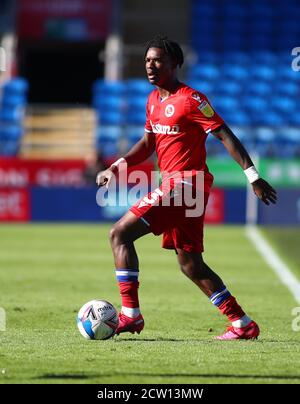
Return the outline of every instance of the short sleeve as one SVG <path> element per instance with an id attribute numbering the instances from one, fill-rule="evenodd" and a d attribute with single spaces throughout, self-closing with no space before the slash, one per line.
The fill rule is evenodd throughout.
<path id="1" fill-rule="evenodd" d="M 207 98 L 204 94 L 198 92 L 194 92 L 191 96 L 188 97 L 188 103 L 187 105 L 189 118 L 200 125 L 206 133 L 208 133 L 213 130 L 216 129 L 224 123 L 223 119 L 221 118 L 213 108 Z"/>
<path id="2" fill-rule="evenodd" d="M 149 98 L 148 98 L 146 106 L 146 121 L 145 126 L 144 128 L 145 132 L 150 133 L 152 133 L 152 127 L 150 121 L 150 115 L 149 102 Z"/>

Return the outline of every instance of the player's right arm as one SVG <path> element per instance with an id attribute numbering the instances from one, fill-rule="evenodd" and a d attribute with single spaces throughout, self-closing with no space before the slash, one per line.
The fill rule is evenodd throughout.
<path id="1" fill-rule="evenodd" d="M 111 180 L 122 164 L 126 165 L 126 167 L 131 167 L 141 163 L 146 160 L 152 155 L 155 150 L 155 138 L 152 133 L 145 132 L 143 138 L 134 145 L 125 156 L 121 158 L 115 162 L 107 169 L 98 173 L 96 178 L 96 182 L 98 186 L 104 186 L 108 187 Z"/>

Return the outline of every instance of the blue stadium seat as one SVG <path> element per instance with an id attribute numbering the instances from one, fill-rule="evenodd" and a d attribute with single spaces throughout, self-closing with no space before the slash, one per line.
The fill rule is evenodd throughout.
<path id="1" fill-rule="evenodd" d="M 0 139 L 5 141 L 8 140 L 18 140 L 21 138 L 22 134 L 22 130 L 21 126 L 17 125 L 9 125 L 5 123 L 1 122 L 0 123 Z"/>
<path id="2" fill-rule="evenodd" d="M 296 82 L 292 81 L 282 81 L 280 80 L 275 83 L 274 92 L 276 94 L 277 94 L 293 98 L 298 98 L 299 100 L 300 92 L 300 88 L 298 84 Z"/>
<path id="3" fill-rule="evenodd" d="M 239 20 L 243 22 L 244 24 L 246 23 L 242 20 L 247 16 L 247 9 L 235 1 L 231 2 L 227 0 L 223 5 L 222 15 L 225 17 L 226 21 L 230 21 Z"/>
<path id="4" fill-rule="evenodd" d="M 266 35 L 268 34 L 258 32 L 254 32 L 247 40 L 247 41 L 250 51 L 254 52 L 258 51 L 259 52 L 269 49 L 272 47 L 273 39 L 271 35 Z"/>
<path id="5" fill-rule="evenodd" d="M 259 80 L 260 81 L 255 80 L 251 80 L 246 86 L 245 91 L 246 92 L 248 96 L 263 97 L 268 97 L 274 90 L 274 88 L 273 83 Z"/>
<path id="6" fill-rule="evenodd" d="M 300 125 L 300 117 L 299 113 L 295 113 L 295 111 L 293 114 L 289 114 L 288 117 L 288 122 L 291 126 L 292 125 L 299 127 Z"/>
<path id="7" fill-rule="evenodd" d="M 300 149 L 300 135 L 299 130 L 298 128 L 284 127 L 281 131 L 279 135 L 280 152 L 282 157 L 292 158 L 296 156 L 296 152 Z"/>
<path id="8" fill-rule="evenodd" d="M 208 64 L 195 65 L 191 67 L 189 77 L 190 79 L 207 80 L 215 80 L 219 78 L 220 73 L 218 68 L 213 64 L 210 64 L 206 63 Z"/>
<path id="9" fill-rule="evenodd" d="M 234 110 L 236 111 L 232 111 L 228 116 L 227 120 L 226 120 L 229 125 L 237 125 L 240 127 L 247 126 L 251 125 L 252 121 L 251 123 L 250 115 L 245 112 L 246 111 L 240 110 Z"/>
<path id="10" fill-rule="evenodd" d="M 128 123 L 131 124 L 143 125 L 145 124 L 146 114 L 146 110 L 147 96 L 132 96 L 127 98 L 127 116 L 126 118 Z"/>
<path id="11" fill-rule="evenodd" d="M 99 117 L 99 122 L 100 124 L 111 125 L 121 125 L 125 123 L 125 114 L 120 111 L 116 110 L 104 110 L 100 112 Z"/>
<path id="12" fill-rule="evenodd" d="M 257 113 L 252 117 L 255 124 L 255 120 L 258 125 L 261 125 L 275 127 L 286 124 L 286 117 L 284 118 L 281 113 L 274 111 L 275 110 L 266 109 L 259 115 Z"/>
<path id="13" fill-rule="evenodd" d="M 237 95 L 241 92 L 242 88 L 240 83 L 238 81 L 232 80 L 226 80 L 222 81 L 221 81 L 218 86 L 218 92 L 220 92 L 220 94 L 227 95 L 232 95 L 236 96 Z"/>
<path id="14" fill-rule="evenodd" d="M 119 151 L 119 146 L 122 135 L 122 127 L 114 125 L 101 125 L 97 128 L 96 135 L 96 144 L 97 150 L 99 150 L 104 158 L 108 158 L 113 157 L 118 155 Z"/>
<path id="15" fill-rule="evenodd" d="M 226 52 L 238 51 L 245 48 L 245 44 L 246 44 L 244 35 L 237 35 L 234 31 L 231 33 L 223 33 L 219 39 L 218 42 L 221 46 Z"/>
<path id="16" fill-rule="evenodd" d="M 185 81 L 186 84 L 197 91 L 198 91 L 207 95 L 208 93 L 208 95 L 212 93 L 214 89 L 214 85 L 213 83 L 209 81 L 192 80 L 189 80 Z"/>
<path id="17" fill-rule="evenodd" d="M 114 95 L 118 96 L 124 94 L 126 89 L 126 83 L 122 81 L 106 81 L 102 79 L 99 79 L 94 82 L 92 89 L 94 95 L 96 93 L 108 95 Z"/>
<path id="18" fill-rule="evenodd" d="M 208 134 L 206 141 L 206 147 L 207 155 L 210 156 L 226 156 L 228 152 L 227 151 L 221 141 L 216 138 L 211 134 Z"/>
<path id="19" fill-rule="evenodd" d="M 29 87 L 28 83 L 26 79 L 20 77 L 16 77 L 9 80 L 4 83 L 2 87 L 3 91 L 3 95 L 5 96 L 9 94 L 23 94 L 23 95 L 27 93 Z"/>
<path id="20" fill-rule="evenodd" d="M 97 128 L 96 137 L 98 139 L 103 138 L 112 140 L 116 142 L 117 141 L 119 141 L 122 136 L 123 131 L 121 126 L 111 125 L 101 125 Z"/>
<path id="21" fill-rule="evenodd" d="M 277 54 L 274 53 L 267 50 L 261 51 L 257 51 L 257 50 L 252 53 L 251 52 L 250 58 L 252 62 L 252 64 L 259 65 L 269 65 L 274 66 L 280 59 Z"/>
<path id="22" fill-rule="evenodd" d="M 245 79 L 248 78 L 249 74 L 248 70 L 246 67 L 228 62 L 226 62 L 220 67 L 223 76 L 224 76 L 226 81 L 226 77 L 229 77 L 235 80 L 240 81 Z"/>
<path id="23" fill-rule="evenodd" d="M 129 125 L 126 129 L 127 149 L 129 149 L 135 144 L 143 137 L 144 133 L 144 125 Z"/>
<path id="24" fill-rule="evenodd" d="M 11 125 L 1 122 L 0 123 L 0 155 L 9 156 L 13 156 L 17 154 L 20 146 L 20 142 L 22 135 L 22 130 L 21 126 L 17 125 Z"/>
<path id="25" fill-rule="evenodd" d="M 127 118 L 127 123 L 130 125 L 145 125 L 146 119 L 146 115 L 145 110 L 141 111 L 140 109 L 139 111 L 135 111 L 131 113 L 128 113 Z"/>
<path id="26" fill-rule="evenodd" d="M 5 122 L 14 123 L 21 123 L 23 120 L 25 112 L 24 108 L 18 106 L 13 108 L 13 107 L 6 106 L 0 110 L 0 120 Z"/>
<path id="27" fill-rule="evenodd" d="M 220 96 L 222 97 L 216 98 L 214 99 L 212 104 L 217 113 L 227 122 L 234 122 L 234 120 L 235 112 L 240 110 L 240 106 L 238 100 L 234 97 L 224 96 Z"/>
<path id="28" fill-rule="evenodd" d="M 251 1 L 251 2 L 247 4 L 248 13 L 249 17 L 250 15 L 256 18 L 263 18 L 267 19 L 271 17 L 275 14 L 275 10 L 274 9 L 271 5 L 267 4 L 257 1 Z"/>
<path id="29" fill-rule="evenodd" d="M 110 109 L 124 112 L 125 108 L 125 103 L 123 97 L 122 97 L 115 95 L 109 95 L 97 94 L 93 99 L 93 104 L 94 108 L 95 108 L 101 112 L 101 111 L 110 110 Z"/>
<path id="30" fill-rule="evenodd" d="M 193 17 L 194 15 L 200 18 L 206 19 L 207 18 L 213 18 L 217 12 L 217 10 L 214 4 L 207 3 L 201 2 L 201 3 L 197 1 L 194 1 L 193 0 L 191 9 Z"/>
<path id="31" fill-rule="evenodd" d="M 204 64 L 217 65 L 218 63 L 219 56 L 215 52 L 204 50 L 200 52 L 198 56 L 197 65 L 201 66 L 202 65 Z M 190 69 L 191 71 L 193 68 L 193 66 L 191 66 Z M 195 64 L 194 66 L 196 66 Z M 198 25 L 198 22 L 197 23 Z"/>
<path id="32" fill-rule="evenodd" d="M 128 94 L 133 96 L 136 95 L 142 95 L 146 97 L 147 97 L 154 88 L 148 81 L 149 80 L 141 79 L 129 79 L 126 86 Z"/>
<path id="33" fill-rule="evenodd" d="M 1 105 L 0 108 L 11 107 L 16 107 L 23 106 L 23 107 L 26 105 L 27 101 L 25 94 L 21 94 L 6 93 L 2 94 L 2 98 L 0 104 Z"/>
<path id="34" fill-rule="evenodd" d="M 278 153 L 278 145 L 276 137 L 277 134 L 275 130 L 271 128 L 267 128 L 263 127 L 265 128 L 258 128 L 255 134 L 255 148 L 257 153 L 262 157 L 272 157 L 277 155 Z"/>
<path id="35" fill-rule="evenodd" d="M 270 81 L 273 81 L 276 75 L 275 71 L 276 67 L 277 66 L 258 65 L 253 65 L 250 70 L 253 77 L 255 79 Z"/>
<path id="36" fill-rule="evenodd" d="M 119 145 L 115 141 L 108 139 L 104 138 L 104 139 L 99 138 L 96 142 L 96 146 L 98 151 L 100 152 L 104 159 L 105 158 L 109 158 L 116 157 L 119 153 Z"/>
<path id="37" fill-rule="evenodd" d="M 249 125 L 242 125 L 236 124 L 236 126 L 231 124 L 231 128 L 233 132 L 238 138 L 245 147 L 248 152 L 252 152 L 255 148 L 255 137 L 253 133 L 253 128 Z"/>
<path id="38" fill-rule="evenodd" d="M 265 18 L 264 16 L 258 16 L 251 21 L 250 31 L 251 33 L 256 32 L 263 33 L 261 32 L 268 33 L 273 30 L 273 23 L 274 23 L 272 19 Z"/>
<path id="39" fill-rule="evenodd" d="M 280 68 L 278 71 L 278 75 L 280 80 L 287 81 L 285 80 L 292 81 L 293 81 L 299 85 L 300 85 L 300 78 L 299 71 L 294 71 L 291 66 L 292 60 L 292 56 L 290 62 L 290 63 L 286 65 L 280 67 Z"/>
<path id="40" fill-rule="evenodd" d="M 296 100 L 289 97 L 280 96 L 276 96 L 271 98 L 270 103 L 272 107 L 276 110 L 281 112 L 286 115 L 290 114 L 299 113 L 299 109 Z"/>
<path id="41" fill-rule="evenodd" d="M 244 52 L 240 51 L 230 52 L 223 53 L 219 55 L 220 57 L 220 61 L 224 63 L 224 60 L 229 64 L 240 66 L 242 66 L 246 68 L 252 63 L 252 58 L 249 54 L 248 52 Z"/>

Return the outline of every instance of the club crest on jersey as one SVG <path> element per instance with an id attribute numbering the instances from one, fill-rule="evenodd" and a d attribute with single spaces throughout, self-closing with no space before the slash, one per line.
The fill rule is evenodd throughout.
<path id="1" fill-rule="evenodd" d="M 192 99 L 193 98 L 199 102 L 200 103 L 202 101 L 200 95 L 197 93 L 193 93 L 192 95 Z"/>
<path id="2" fill-rule="evenodd" d="M 165 114 L 167 117 L 171 117 L 174 114 L 175 110 L 174 106 L 172 104 L 168 104 L 165 109 Z"/>
<path id="3" fill-rule="evenodd" d="M 214 111 L 210 105 L 206 100 L 203 100 L 198 107 L 198 109 L 202 112 L 205 117 L 212 117 L 214 115 Z"/>

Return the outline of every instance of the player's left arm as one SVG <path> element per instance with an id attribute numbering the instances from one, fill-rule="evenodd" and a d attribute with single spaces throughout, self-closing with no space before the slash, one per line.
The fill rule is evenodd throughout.
<path id="1" fill-rule="evenodd" d="M 271 203 L 275 204 L 277 199 L 276 191 L 268 182 L 261 178 L 260 178 L 248 153 L 240 141 L 226 124 L 224 124 L 215 129 L 210 132 L 222 142 L 225 147 L 231 156 L 241 167 L 244 171 L 253 188 L 253 190 L 257 197 L 263 201 L 267 205 Z"/>

